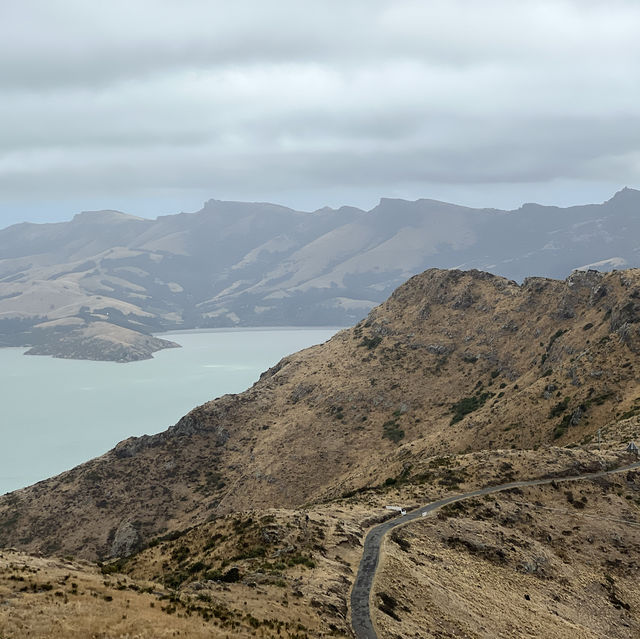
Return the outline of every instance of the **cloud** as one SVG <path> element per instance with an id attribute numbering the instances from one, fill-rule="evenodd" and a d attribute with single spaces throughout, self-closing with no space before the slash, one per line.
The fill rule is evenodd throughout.
<path id="1" fill-rule="evenodd" d="M 431 2 L 381 0 L 237 2 L 147 0 L 89 3 L 79 0 L 11 0 L 0 4 L 0 122 L 0 185 L 6 201 L 70 197 L 91 199 L 94 194 L 137 197 L 167 189 L 232 194 L 239 199 L 268 194 L 287 202 L 288 194 L 302 190 L 320 207 L 324 192 L 394 194 L 411 184 L 413 192 L 436 185 L 521 184 L 570 180 L 579 185 L 595 181 L 638 183 L 640 176 L 640 87 L 635 79 L 640 61 L 640 42 L 634 29 L 640 20 L 640 5 L 632 1 L 505 1 L 436 0 Z"/>

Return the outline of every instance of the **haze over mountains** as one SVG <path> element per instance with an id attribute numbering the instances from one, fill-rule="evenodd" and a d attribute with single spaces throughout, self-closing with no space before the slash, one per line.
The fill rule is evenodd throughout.
<path id="1" fill-rule="evenodd" d="M 352 325 L 408 278 L 430 267 L 483 269 L 518 281 L 529 275 L 564 278 L 574 269 L 591 265 L 601 270 L 640 266 L 640 191 L 624 188 L 605 203 L 564 208 L 527 204 L 516 210 L 474 209 L 426 199 L 413 202 L 384 198 L 370 212 L 351 207 L 302 212 L 271 204 L 210 201 L 198 213 L 164 216 L 151 221 L 114 211 L 84 212 L 69 222 L 49 224 L 17 224 L 0 232 L 0 345 L 34 345 L 33 352 L 60 356 L 131 360 L 145 357 L 171 343 L 148 336 L 150 332 L 177 328 L 284 325 Z"/>

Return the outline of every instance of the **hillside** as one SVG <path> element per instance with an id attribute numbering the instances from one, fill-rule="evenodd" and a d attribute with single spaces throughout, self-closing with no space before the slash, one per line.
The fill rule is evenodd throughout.
<path id="1" fill-rule="evenodd" d="M 454 504 L 390 536 L 385 543 L 385 554 L 374 597 L 379 637 L 527 637 L 599 639 L 603 637 L 627 639 L 640 635 L 640 599 L 636 579 L 640 548 L 640 473 L 635 471 L 601 480 L 520 489 Z"/>
<path id="2" fill-rule="evenodd" d="M 69 222 L 50 224 L 18 224 L 0 231 L 0 345 L 33 346 L 33 352 L 63 357 L 130 360 L 148 357 L 160 346 L 142 339 L 132 348 L 129 339 L 120 340 L 118 349 L 104 348 L 97 336 L 107 323 L 145 335 L 167 329 L 203 327 L 298 325 L 352 325 L 405 280 L 429 267 L 487 270 L 519 281 L 528 274 L 564 278 L 575 268 L 593 265 L 602 270 L 640 265 L 638 251 L 640 192 L 626 188 L 602 204 L 562 208 L 527 204 L 516 210 L 476 209 L 425 199 L 413 202 L 386 198 L 368 212 L 352 207 L 303 212 L 272 204 L 208 201 L 200 212 L 142 219 L 114 211 L 84 212 Z M 90 337 L 78 339 L 79 332 Z"/>
<path id="3" fill-rule="evenodd" d="M 363 321 L 322 344 L 285 358 L 242 395 L 225 396 L 196 408 L 163 434 L 127 439 L 103 456 L 56 477 L 0 498 L 0 545 L 90 558 L 126 555 L 152 537 L 242 510 L 278 507 L 295 508 L 383 482 L 423 458 L 476 451 L 591 442 L 598 428 L 640 412 L 637 370 L 640 270 L 575 273 L 564 282 L 530 277 L 522 285 L 487 273 L 431 270 L 409 280 Z"/>
<path id="4" fill-rule="evenodd" d="M 243 394 L 216 399 L 193 410 L 169 430 L 156 436 L 128 439 L 98 459 L 0 499 L 0 628 L 11 637 L 135 636 L 302 637 L 350 636 L 349 597 L 368 529 L 393 516 L 384 506 L 398 503 L 409 509 L 449 496 L 518 479 L 559 478 L 623 466 L 635 460 L 624 449 L 640 436 L 640 391 L 636 377 L 640 311 L 640 270 L 575 273 L 564 281 L 529 278 L 522 285 L 488 273 L 432 270 L 412 278 L 361 322 L 323 344 L 286 357 Z M 640 629 L 634 571 L 640 561 L 640 474 L 628 471 L 604 478 L 518 489 L 452 504 L 387 536 L 373 593 L 373 617 L 379 636 L 506 637 L 634 637 Z"/>
<path id="5" fill-rule="evenodd" d="M 0 628 L 11 637 L 65 638 L 98 634 L 103 637 L 211 636 L 216 637 L 349 637 L 349 591 L 358 567 L 364 535 L 372 525 L 395 516 L 383 507 L 390 503 L 414 506 L 485 485 L 494 485 L 518 477 L 560 477 L 628 463 L 630 458 L 620 451 L 626 438 L 640 431 L 637 417 L 611 426 L 600 451 L 596 446 L 572 448 L 543 447 L 536 451 L 500 450 L 423 459 L 394 481 L 301 509 L 263 509 L 230 514 L 202 524 L 155 538 L 133 555 L 100 565 L 68 557 L 48 558 L 7 550 L 0 551 Z M 633 579 L 639 548 L 640 475 L 635 470 L 597 480 L 512 491 L 450 505 L 430 517 L 393 532 L 386 540 L 373 597 L 374 620 L 380 637 L 417 636 L 450 637 L 530 637 L 531 627 L 545 637 L 632 637 L 638 632 L 637 593 Z"/>

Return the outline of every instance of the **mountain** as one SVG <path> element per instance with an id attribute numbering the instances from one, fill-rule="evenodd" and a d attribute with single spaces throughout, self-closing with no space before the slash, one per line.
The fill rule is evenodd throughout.
<path id="1" fill-rule="evenodd" d="M 431 267 L 487 270 L 519 281 L 528 274 L 563 278 L 576 268 L 608 269 L 640 266 L 637 239 L 640 235 L 640 191 L 625 188 L 603 204 L 563 208 L 526 204 L 517 210 L 474 209 L 426 199 L 413 202 L 383 198 L 370 212 L 348 207 L 306 213 L 271 204 L 210 201 L 198 213 L 163 216 L 151 221 L 113 211 L 85 212 L 62 224 L 19 224 L 0 231 L 0 345 L 34 345 L 34 352 L 61 356 L 128 360 L 148 357 L 163 344 L 144 341 L 144 348 L 129 349 L 130 337 L 121 337 L 119 348 L 102 350 L 94 323 L 109 324 L 146 335 L 163 330 L 200 327 L 288 325 L 348 325 L 357 321 L 409 277 Z"/>
<path id="2" fill-rule="evenodd" d="M 410 279 L 360 322 L 324 343 L 284 358 L 243 394 L 223 396 L 196 408 L 164 433 L 125 440 L 104 455 L 62 474 L 0 498 L 0 590 L 7 603 L 0 608 L 0 625 L 14 636 L 71 636 L 71 627 L 89 635 L 107 626 L 117 633 L 157 637 L 158 627 L 188 636 L 291 637 L 350 636 L 348 602 L 365 535 L 372 526 L 395 515 L 384 508 L 391 503 L 411 508 L 456 494 L 516 480 L 567 477 L 626 465 L 636 459 L 624 450 L 640 432 L 640 268 L 609 273 L 575 272 L 563 281 L 535 277 L 517 282 L 483 272 L 431 269 Z M 388 535 L 371 602 L 379 636 L 524 636 L 566 637 L 568 627 L 575 636 L 627 638 L 640 632 L 635 572 L 640 561 L 640 472 L 632 470 L 591 481 L 518 488 L 450 505 Z"/>
<path id="3" fill-rule="evenodd" d="M 163 532 L 192 526 L 227 513 L 253 508 L 297 507 L 379 483 L 421 457 L 514 447 L 523 448 L 590 441 L 596 431 L 622 415 L 633 416 L 640 410 L 637 373 L 640 338 L 640 269 L 612 273 L 576 272 L 564 281 L 528 277 L 522 284 L 478 271 L 430 270 L 411 279 L 354 327 L 340 332 L 326 343 L 286 357 L 243 394 L 224 396 L 197 408 L 164 433 L 125 440 L 103 456 L 56 477 L 0 498 L 0 543 L 34 551 L 67 553 L 90 558 L 116 556 Z"/>

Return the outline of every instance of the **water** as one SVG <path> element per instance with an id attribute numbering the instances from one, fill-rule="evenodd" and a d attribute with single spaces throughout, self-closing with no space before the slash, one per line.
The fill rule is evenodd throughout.
<path id="1" fill-rule="evenodd" d="M 174 333 L 161 336 L 181 344 L 183 348 L 160 351 L 150 360 L 125 364 L 67 360 L 22 355 L 25 349 L 0 349 L 0 494 L 28 485 L 61 472 L 105 452 L 126 437 L 157 433 L 165 429 L 194 407 L 226 393 L 242 392 L 258 379 L 260 373 L 276 363 L 285 355 L 328 339 L 338 330 L 330 328 L 294 329 L 245 329 Z"/>

